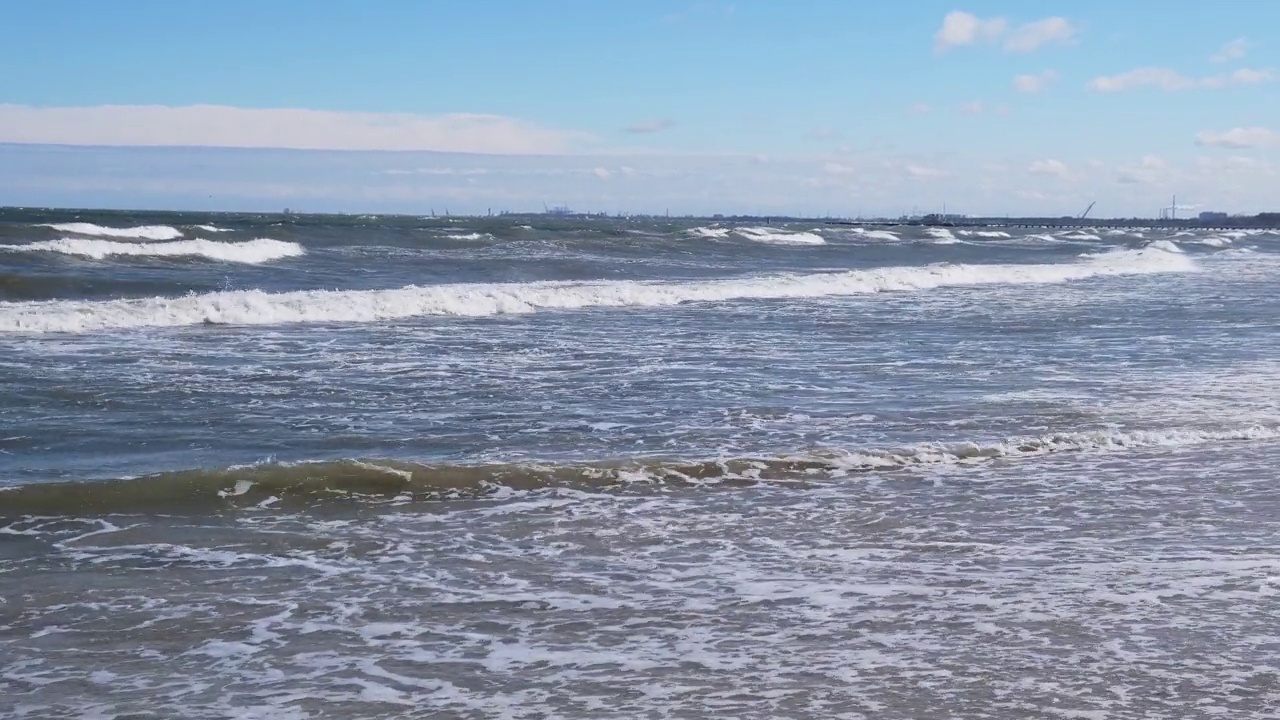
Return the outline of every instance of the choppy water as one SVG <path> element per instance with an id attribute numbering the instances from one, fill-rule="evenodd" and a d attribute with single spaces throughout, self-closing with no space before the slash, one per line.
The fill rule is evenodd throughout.
<path id="1" fill-rule="evenodd" d="M 9 211 L 0 216 L 0 717 L 170 718 L 543 717 L 1151 718 L 1273 717 L 1280 706 L 1280 495 L 1275 468 L 1280 461 L 1280 235 L 1269 233 L 1042 232 L 530 217 L 484 219 L 91 214 Z"/>

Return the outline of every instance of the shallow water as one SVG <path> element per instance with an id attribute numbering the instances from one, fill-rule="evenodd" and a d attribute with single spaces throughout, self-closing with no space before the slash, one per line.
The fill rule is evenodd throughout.
<path id="1" fill-rule="evenodd" d="M 1277 530 L 1280 411 L 1276 288 L 1280 238 L 1269 233 L 1177 235 L 900 228 L 529 217 L 482 219 L 8 213 L 0 221 L 0 712 L 17 717 L 1036 717 L 1268 717 L 1280 706 Z"/>

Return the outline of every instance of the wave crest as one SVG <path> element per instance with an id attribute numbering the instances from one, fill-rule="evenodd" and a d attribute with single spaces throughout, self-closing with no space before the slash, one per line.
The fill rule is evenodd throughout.
<path id="1" fill-rule="evenodd" d="M 0 303 L 0 332 L 86 332 L 147 327 L 172 327 L 205 324 L 265 325 L 296 323 L 373 322 L 434 315 L 477 317 L 554 310 L 618 307 L 657 307 L 699 302 L 718 302 L 757 299 L 772 300 L 827 297 L 979 285 L 1060 283 L 1093 277 L 1191 271 L 1197 266 L 1187 256 L 1152 248 L 1089 255 L 1077 263 L 1032 265 L 932 265 L 796 275 L 778 275 L 691 282 L 600 281 L 412 286 L 389 290 L 307 291 L 269 293 L 258 290 L 219 292 L 179 297 L 92 301 L 52 301 Z"/>
<path id="2" fill-rule="evenodd" d="M 304 255 L 305 251 L 302 246 L 296 243 L 263 238 L 240 242 L 220 242 L 203 239 L 185 240 L 172 242 L 138 243 L 76 238 L 65 238 L 57 240 L 37 242 L 12 248 L 19 251 L 45 251 L 85 257 L 101 260 L 113 256 L 176 257 L 200 257 L 219 261 L 252 264 L 259 264 L 285 258 Z"/>
<path id="3" fill-rule="evenodd" d="M 809 232 L 787 232 L 767 227 L 744 227 L 734 229 L 734 233 L 746 239 L 756 242 L 771 244 L 800 245 L 823 245 L 827 242 L 819 235 Z"/>
<path id="4" fill-rule="evenodd" d="M 475 498 L 503 491 L 561 487 L 600 490 L 644 484 L 746 486 L 764 482 L 797 485 L 835 481 L 864 473 L 979 464 L 1002 459 L 1021 459 L 1066 452 L 1106 452 L 1150 448 L 1170 448 L 1230 442 L 1268 441 L 1280 438 L 1280 425 L 1250 425 L 1216 430 L 1185 428 L 1138 431 L 1086 431 L 1014 438 L 998 442 L 935 443 L 900 448 L 819 451 L 782 457 L 752 457 L 687 461 L 624 461 L 576 464 L 431 465 L 389 460 L 347 460 L 301 463 L 271 463 L 214 470 L 189 470 L 119 480 L 30 484 L 0 489 L 0 517 L 166 512 L 207 512 L 235 508 L 264 507 L 291 509 L 338 502 L 404 502 Z"/>
<path id="5" fill-rule="evenodd" d="M 88 223 L 77 223 L 44 224 L 40 226 L 63 232 L 89 236 L 123 238 L 157 241 L 173 240 L 182 237 L 182 232 L 170 226 L 159 225 L 139 226 L 127 228 L 114 228 Z"/>

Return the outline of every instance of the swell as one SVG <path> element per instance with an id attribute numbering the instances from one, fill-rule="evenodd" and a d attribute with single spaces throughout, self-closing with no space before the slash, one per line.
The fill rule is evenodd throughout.
<path id="1" fill-rule="evenodd" d="M 390 290 L 302 291 L 271 293 L 258 290 L 211 293 L 181 297 L 99 301 L 60 301 L 0 304 L 0 332 L 81 332 L 150 327 L 174 327 L 204 324 L 262 325 L 317 322 L 374 322 L 433 315 L 480 317 L 541 311 L 615 307 L 660 307 L 689 303 L 734 301 L 754 299 L 802 299 L 980 285 L 1061 283 L 1095 277 L 1193 271 L 1197 266 L 1185 255 L 1157 247 L 1085 256 L 1075 263 L 983 265 L 943 264 L 804 274 L 793 274 L 688 282 L 609 281 L 447 284 L 428 286 L 409 286 Z"/>
<path id="2" fill-rule="evenodd" d="M 217 282 L 194 282 L 189 279 L 171 280 L 152 278 L 130 278 L 115 276 L 88 276 L 29 272 L 25 273 L 6 272 L 0 271 L 0 301 L 49 301 L 59 298 L 64 300 L 72 298 L 84 299 L 147 295 L 180 292 L 195 292 L 217 288 Z"/>
<path id="3" fill-rule="evenodd" d="M 816 451 L 789 456 L 680 461 L 625 461 L 567 464 L 430 465 L 394 460 L 343 460 L 305 463 L 273 463 L 214 470 L 190 470 L 106 481 L 35 483 L 0 489 L 0 518 L 143 513 L 207 513 L 249 508 L 298 510 L 337 503 L 376 504 L 474 499 L 510 490 L 530 490 L 558 487 L 600 491 L 631 486 L 676 486 L 709 485 L 739 487 L 765 483 L 800 485 L 834 481 L 873 472 L 890 472 L 941 466 L 977 465 L 1001 459 L 1016 460 L 1061 453 L 1111 452 L 1148 448 L 1176 448 L 1280 439 L 1280 425 L 1255 424 L 1216 430 L 1185 428 L 1139 431 L 1085 431 L 1013 438 L 997 442 L 940 443 L 894 448 Z"/>

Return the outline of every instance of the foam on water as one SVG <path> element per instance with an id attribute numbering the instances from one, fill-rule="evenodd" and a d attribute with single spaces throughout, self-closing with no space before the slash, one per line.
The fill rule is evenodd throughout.
<path id="1" fill-rule="evenodd" d="M 696 227 L 686 231 L 690 234 L 696 237 L 711 239 L 720 239 L 727 238 L 731 231 L 729 228 Z"/>
<path id="2" fill-rule="evenodd" d="M 1265 422 L 1224 427 L 1170 427 L 1128 430 L 1108 429 L 1063 432 L 986 441 L 949 441 L 883 448 L 829 448 L 768 457 L 731 457 L 684 461 L 614 461 L 557 465 L 548 463 L 474 465 L 432 465 L 394 460 L 353 460 L 302 462 L 268 462 L 216 471 L 191 470 L 107 481 L 27 484 L 0 488 L 0 517 L 179 511 L 201 513 L 233 508 L 255 508 L 267 503 L 283 508 L 305 508 L 338 500 L 376 503 L 467 499 L 507 490 L 527 491 L 545 488 L 596 490 L 638 485 L 723 485 L 734 488 L 760 483 L 793 484 L 843 480 L 864 474 L 989 463 L 996 460 L 1025 460 L 1050 455 L 1224 446 L 1230 444 L 1280 440 L 1280 420 L 1273 415 Z"/>
<path id="3" fill-rule="evenodd" d="M 1151 249 L 1158 250 L 1170 253 L 1181 253 L 1185 252 L 1173 241 L 1160 239 L 1148 243 L 1146 247 Z"/>
<path id="4" fill-rule="evenodd" d="M 818 298 L 892 291 L 916 291 L 946 287 L 1059 283 L 1095 277 L 1193 271 L 1196 265 L 1182 253 L 1154 245 L 1141 250 L 1114 251 L 1085 257 L 1075 263 L 1011 265 L 941 265 L 884 268 L 830 273 L 776 275 L 693 282 L 596 281 L 409 286 L 391 290 L 264 292 L 258 290 L 221 292 L 181 297 L 94 301 L 45 301 L 0 303 L 0 332 L 82 332 L 147 327 L 172 327 L 205 324 L 262 325 L 307 322 L 372 322 L 431 315 L 483 316 L 551 310 L 615 307 L 658 307 L 694 302 L 717 302 L 756 299 Z"/>
<path id="5" fill-rule="evenodd" d="M 230 229 L 221 228 L 211 225 L 196 225 L 195 228 L 206 232 L 217 233 L 234 232 L 234 230 Z"/>
<path id="6" fill-rule="evenodd" d="M 68 223 L 45 224 L 40 227 L 48 227 L 63 232 L 79 235 L 161 241 L 176 239 L 182 237 L 182 233 L 175 228 L 163 225 L 153 225 L 124 228 L 116 228 L 87 223 Z"/>
<path id="7" fill-rule="evenodd" d="M 811 232 L 797 232 L 791 233 L 768 227 L 745 227 L 736 229 L 732 232 L 751 241 L 772 244 L 805 245 L 825 245 L 825 240 L 820 236 Z"/>
<path id="8" fill-rule="evenodd" d="M 863 238 L 895 242 L 900 240 L 900 236 L 893 232 L 885 230 L 869 230 L 862 228 L 854 228 L 851 232 L 857 234 Z"/>
<path id="9" fill-rule="evenodd" d="M 1195 241 L 1198 244 L 1210 247 L 1224 247 L 1232 243 L 1232 238 L 1221 236 L 1208 236 L 1210 237 L 1201 238 Z"/>
<path id="10" fill-rule="evenodd" d="M 39 251 L 81 256 L 100 260 L 112 256 L 172 257 L 199 257 L 226 262 L 258 264 L 280 259 L 304 255 L 305 251 L 300 244 L 263 238 L 240 242 L 219 242 L 203 239 L 144 243 L 76 238 L 65 238 L 56 240 L 38 242 L 12 247 L 12 251 Z"/>

